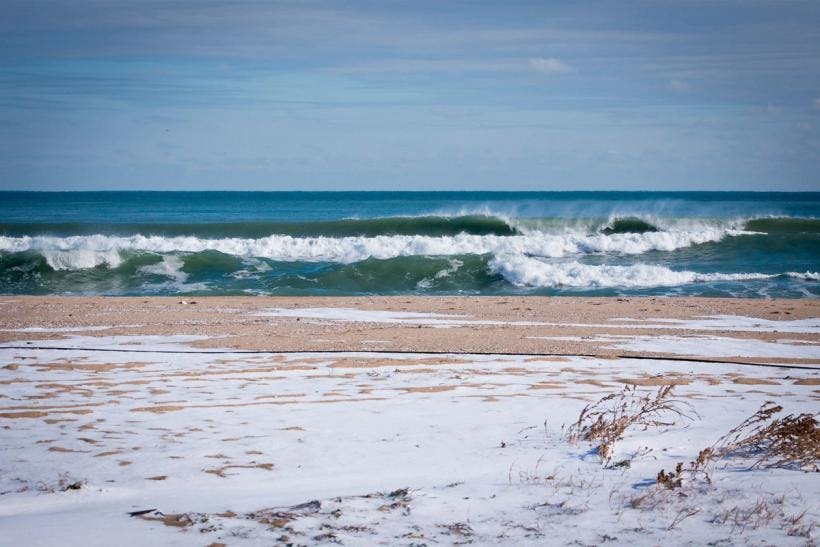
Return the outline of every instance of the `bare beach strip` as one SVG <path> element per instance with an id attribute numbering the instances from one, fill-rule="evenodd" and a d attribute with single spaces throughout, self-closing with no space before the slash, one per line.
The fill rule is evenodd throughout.
<path id="1" fill-rule="evenodd" d="M 172 297 L 0 297 L 0 544 L 241 545 L 371 545 L 632 543 L 640 545 L 688 543 L 805 545 L 814 542 L 820 517 L 817 416 L 820 405 L 820 304 L 815 300 L 764 300 L 649 297 L 201 297 L 187 295 Z"/>

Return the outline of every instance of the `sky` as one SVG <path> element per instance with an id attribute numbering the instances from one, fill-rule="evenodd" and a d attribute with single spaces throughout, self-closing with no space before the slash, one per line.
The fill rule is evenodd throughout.
<path id="1" fill-rule="evenodd" d="M 0 0 L 0 189 L 7 190 L 328 190 L 820 190 L 820 4 L 817 0 L 475 1 L 176 1 Z"/>

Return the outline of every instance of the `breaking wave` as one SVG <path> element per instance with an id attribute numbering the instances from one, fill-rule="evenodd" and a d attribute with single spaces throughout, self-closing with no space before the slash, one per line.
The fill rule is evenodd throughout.
<path id="1" fill-rule="evenodd" d="M 597 265 L 583 264 L 576 261 L 565 263 L 553 263 L 525 256 L 511 256 L 496 257 L 490 263 L 491 270 L 500 275 L 508 282 L 519 287 L 559 288 L 563 287 L 595 289 L 600 288 L 635 288 L 684 285 L 694 283 L 756 281 L 775 279 L 782 276 L 815 281 L 820 280 L 820 274 L 816 272 L 772 274 L 754 273 L 700 273 L 692 271 L 676 271 L 664 266 L 645 264 L 619 265 Z"/>
<path id="2" fill-rule="evenodd" d="M 591 217 L 520 218 L 479 210 L 452 214 L 284 222 L 146 223 L 0 223 L 0 293 L 172 294 L 192 291 L 210 294 L 258 293 L 263 294 L 494 294 L 511 292 L 545 294 L 586 291 L 609 294 L 631 289 L 639 293 L 658 287 L 657 295 L 678 291 L 668 287 L 689 287 L 687 294 L 724 294 L 719 287 L 733 287 L 725 293 L 752 296 L 817 296 L 820 292 L 817 258 L 820 254 L 820 219 L 770 216 L 732 219 L 670 217 L 631 214 Z M 772 294 L 759 292 L 760 286 L 779 286 Z"/>
<path id="3" fill-rule="evenodd" d="M 206 239 L 193 236 L 166 237 L 137 235 L 124 237 L 101 235 L 60 237 L 44 236 L 0 237 L 0 251 L 14 253 L 33 251 L 41 254 L 54 270 L 65 270 L 91 268 L 103 265 L 116 268 L 122 261 L 120 253 L 131 251 L 158 253 L 194 253 L 214 251 L 234 256 L 264 258 L 281 261 L 353 263 L 370 258 L 385 259 L 406 256 L 445 256 L 469 254 L 519 254 L 555 258 L 586 254 L 603 253 L 631 255 L 655 251 L 669 251 L 709 242 L 717 242 L 728 236 L 742 235 L 748 232 L 716 228 L 704 228 L 696 231 L 674 231 L 583 235 L 536 233 L 509 236 L 462 234 L 450 236 L 399 235 L 367 237 L 355 236 L 338 238 L 325 236 L 304 238 L 282 235 L 275 235 L 257 239 L 239 238 Z"/>

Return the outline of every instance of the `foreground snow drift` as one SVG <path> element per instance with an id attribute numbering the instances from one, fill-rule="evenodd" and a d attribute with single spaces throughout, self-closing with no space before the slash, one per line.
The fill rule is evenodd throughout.
<path id="1" fill-rule="evenodd" d="M 708 480 L 693 479 L 672 490 L 656 484 L 657 473 L 687 462 L 771 399 L 790 413 L 815 412 L 819 403 L 816 371 L 729 365 L 593 359 L 551 359 L 465 355 L 315 354 L 182 354 L 0 349 L 0 440 L 0 544 L 238 545 L 301 544 L 493 544 L 634 543 L 803 544 L 810 540 L 819 517 L 820 475 L 789 468 L 749 468 L 753 462 L 735 457 L 711 466 Z M 692 420 L 677 418 L 667 426 L 628 429 L 605 466 L 590 442 L 568 443 L 564 426 L 574 423 L 583 407 L 630 384 L 647 393 L 671 383 L 676 397 L 691 404 Z M 41 346 L 87 346 L 151 350 L 187 350 L 194 337 L 77 337 L 36 343 Z"/>

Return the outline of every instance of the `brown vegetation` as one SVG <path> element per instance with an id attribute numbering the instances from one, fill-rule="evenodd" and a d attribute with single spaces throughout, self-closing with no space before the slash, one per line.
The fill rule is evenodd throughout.
<path id="1" fill-rule="evenodd" d="M 626 386 L 622 391 L 605 396 L 597 402 L 586 406 L 582 411 L 577 421 L 568 428 L 567 437 L 570 442 L 581 440 L 598 443 L 597 451 L 602 462 L 608 463 L 613 454 L 614 443 L 622 438 L 628 428 L 632 426 L 643 426 L 643 428 L 672 426 L 675 422 L 664 418 L 665 416 L 689 419 L 690 404 L 670 397 L 673 386 L 667 385 L 659 388 L 657 392 L 639 395 L 634 387 Z"/>
<path id="2" fill-rule="evenodd" d="M 758 411 L 722 437 L 713 445 L 701 451 L 692 465 L 693 469 L 701 469 L 710 462 L 730 457 L 756 458 L 751 467 L 783 467 L 817 471 L 820 458 L 820 428 L 814 415 L 804 413 L 796 416 L 792 414 L 779 418 L 773 416 L 783 411 L 781 406 L 770 401 L 763 404 Z"/>

